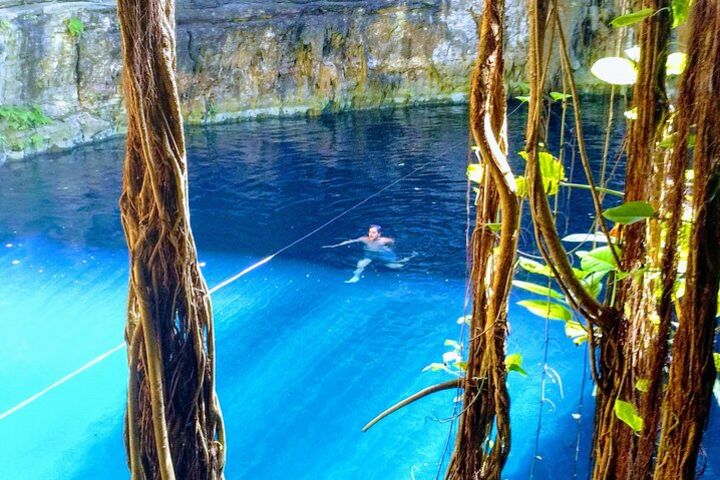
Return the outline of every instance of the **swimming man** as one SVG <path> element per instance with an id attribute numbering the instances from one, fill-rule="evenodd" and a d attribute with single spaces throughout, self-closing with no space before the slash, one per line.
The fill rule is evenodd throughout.
<path id="1" fill-rule="evenodd" d="M 347 283 L 357 283 L 360 279 L 360 275 L 364 270 L 374 259 L 382 262 L 389 268 L 398 269 L 403 267 L 406 262 L 415 256 L 415 252 L 414 254 L 399 260 L 392 248 L 394 241 L 392 238 L 382 236 L 382 228 L 378 225 L 373 224 L 368 228 L 368 235 L 348 240 L 332 245 L 323 246 L 322 248 L 334 248 L 354 243 L 363 243 L 364 249 L 364 258 L 358 261 L 357 265 L 352 277 L 344 282 Z"/>

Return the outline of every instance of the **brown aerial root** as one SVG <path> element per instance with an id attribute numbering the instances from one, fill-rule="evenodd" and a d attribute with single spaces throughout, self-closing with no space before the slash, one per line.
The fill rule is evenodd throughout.
<path id="1" fill-rule="evenodd" d="M 184 136 L 174 75 L 175 59 L 174 5 L 172 0 L 117 0 L 123 51 L 123 85 L 128 116 L 128 133 L 121 210 L 121 216 L 129 249 L 131 270 L 126 331 L 129 369 L 127 416 L 125 433 L 129 465 L 133 480 L 222 479 L 225 460 L 225 443 L 223 421 L 215 391 L 214 339 L 209 294 L 199 269 L 189 218 Z"/>
<path id="2" fill-rule="evenodd" d="M 697 134 L 692 159 L 694 174 L 692 196 L 692 217 L 694 221 L 691 232 L 685 294 L 680 303 L 678 328 L 673 343 L 667 391 L 662 404 L 661 434 L 654 479 L 694 479 L 697 456 L 709 411 L 715 374 L 712 354 L 717 307 L 717 294 L 720 281 L 720 259 L 716 253 L 720 244 L 720 197 L 718 190 L 720 179 L 720 112 L 717 106 L 716 92 L 720 91 L 720 38 L 717 33 L 720 28 L 720 7 L 716 0 L 695 0 L 692 6 L 689 33 L 687 67 L 680 90 L 678 114 L 678 135 L 676 139 L 676 160 L 689 154 L 687 145 L 692 125 L 696 128 Z"/>
<path id="3" fill-rule="evenodd" d="M 446 478 L 450 480 L 481 479 L 499 479 L 510 449 L 509 398 L 506 385 L 505 346 L 507 331 L 507 303 L 517 244 L 520 212 L 515 180 L 507 161 L 506 118 L 506 104 L 503 80 L 503 60 L 504 0 L 490 0 L 485 2 L 478 30 L 478 55 L 472 77 L 470 97 L 470 127 L 473 139 L 478 148 L 476 153 L 483 167 L 483 172 L 472 242 L 472 263 L 473 304 L 468 353 L 468 364 L 464 382 L 463 404 L 455 446 Z M 499 240 L 486 225 L 497 221 L 499 214 L 501 223 Z"/>

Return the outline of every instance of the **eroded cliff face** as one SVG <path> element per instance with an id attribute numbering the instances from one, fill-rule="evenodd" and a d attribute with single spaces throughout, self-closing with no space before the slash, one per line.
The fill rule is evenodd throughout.
<path id="1" fill-rule="evenodd" d="M 266 2 L 218 0 L 177 0 L 178 81 L 186 120 L 191 123 L 216 122 L 265 115 L 317 114 L 353 108 L 364 108 L 394 104 L 464 101 L 469 73 L 476 50 L 475 25 L 469 10 L 479 10 L 482 2 L 469 0 L 376 0 L 330 1 L 302 0 Z M 0 161 L 50 149 L 61 149 L 123 133 L 124 116 L 120 88 L 120 44 L 114 1 L 72 1 L 0 0 Z M 508 6 L 507 70 L 510 83 L 519 82 L 524 70 L 527 41 L 524 0 L 511 0 Z M 580 30 L 588 7 L 567 7 L 564 11 L 569 31 L 587 35 Z M 27 122 L 21 126 L 13 115 L 24 115 Z"/>

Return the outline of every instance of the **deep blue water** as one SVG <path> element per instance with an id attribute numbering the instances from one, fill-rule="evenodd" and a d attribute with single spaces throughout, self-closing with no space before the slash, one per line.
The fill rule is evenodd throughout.
<path id="1" fill-rule="evenodd" d="M 370 418 L 403 397 L 448 377 L 441 373 L 420 373 L 424 366 L 441 360 L 443 341 L 461 336 L 456 320 L 465 310 L 465 266 L 467 117 L 463 106 L 373 111 L 312 119 L 266 120 L 188 130 L 192 224 L 210 287 L 292 242 L 389 185 L 394 184 L 302 242 L 213 296 L 218 348 L 218 389 L 228 430 L 229 452 L 226 474 L 228 479 L 433 479 L 443 467 L 452 444 L 453 392 L 436 395 L 394 414 L 364 434 L 359 431 Z M 127 280 L 127 258 L 117 208 L 122 166 L 122 142 L 118 140 L 0 167 L 0 272 L 5 287 L 0 295 L 0 355 L 0 414 L 122 342 Z M 128 479 L 122 436 L 126 372 L 125 351 L 121 349 L 0 421 L 2 479 Z M 526 479 L 535 455 L 535 479 L 586 477 L 593 404 L 584 347 L 574 348 L 558 323 L 551 322 L 545 342 L 545 323 L 514 305 L 521 295 L 514 292 L 508 353 L 522 353 L 528 377 L 511 374 L 513 447 L 504 477 Z M 396 242 L 398 254 L 419 254 L 399 271 L 372 264 L 359 284 L 345 284 L 362 252 L 357 245 L 330 250 L 319 247 L 362 235 L 370 223 L 379 223 Z M 583 231 L 591 221 L 589 197 L 583 191 L 561 196 L 562 218 L 569 232 Z M 591 156 L 599 158 L 602 108 L 589 111 Z M 543 357 L 547 348 L 549 373 L 542 403 L 541 388 Z M 511 131 L 522 132 L 522 107 L 511 118 Z M 532 235 L 525 231 L 520 248 L 532 251 Z M 543 416 L 536 450 L 536 434 L 541 404 Z M 512 151 L 521 150 L 520 137 L 513 137 Z M 714 436 L 705 447 L 718 447 Z M 581 181 L 577 167 L 571 177 Z"/>

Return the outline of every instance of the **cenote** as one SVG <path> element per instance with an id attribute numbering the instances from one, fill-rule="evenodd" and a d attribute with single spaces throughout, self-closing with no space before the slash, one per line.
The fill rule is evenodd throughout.
<path id="1" fill-rule="evenodd" d="M 445 372 L 420 372 L 429 364 L 442 361 L 445 340 L 462 338 L 457 319 L 466 313 L 466 238 L 472 194 L 465 175 L 468 146 L 466 105 L 369 111 L 312 118 L 267 119 L 187 130 L 192 223 L 207 284 L 212 287 L 322 226 L 318 231 L 212 295 L 217 341 L 217 388 L 224 414 L 228 441 L 227 479 L 442 479 L 453 446 L 458 409 L 455 390 L 433 395 L 393 414 L 363 434 L 362 425 L 393 403 L 427 386 L 448 379 Z M 128 363 L 123 342 L 128 273 L 127 256 L 117 205 L 122 173 L 123 141 L 114 140 L 0 166 L 0 274 L 4 282 L 0 313 L 5 332 L 0 339 L 2 353 L 0 411 L 5 412 L 59 380 L 59 385 L 0 420 L 2 478 L 12 479 L 129 479 L 122 440 Z M 588 478 L 594 400 L 586 345 L 574 346 L 559 322 L 542 320 L 515 304 L 531 295 L 515 289 L 510 298 L 508 353 L 521 353 L 527 377 L 513 372 L 508 378 L 511 401 L 512 450 L 502 478 L 515 479 Z M 320 247 L 363 235 L 370 223 L 383 225 L 385 235 L 395 238 L 398 255 L 417 254 L 403 269 L 393 270 L 373 262 L 356 284 L 345 284 L 363 253 L 357 244 L 329 250 Z M 591 222 L 588 192 L 565 190 L 559 195 L 563 233 L 585 232 Z M 595 159 L 602 150 L 602 101 L 588 112 L 589 147 Z M 510 117 L 511 151 L 521 150 L 525 106 L 513 103 L 517 110 Z M 712 422 L 705 437 L 706 453 L 717 447 L 718 408 L 714 406 Z M 704 457 L 706 479 L 719 470 L 717 452 Z M 523 231 L 519 249 L 534 254 L 532 231 Z M 582 173 L 578 166 L 567 169 L 571 180 L 582 182 Z M 622 172 L 616 171 L 608 185 L 621 188 Z M 93 360 L 97 362 L 67 380 L 62 378 Z M 513 155 L 514 168 L 523 169 L 522 159 Z"/>

